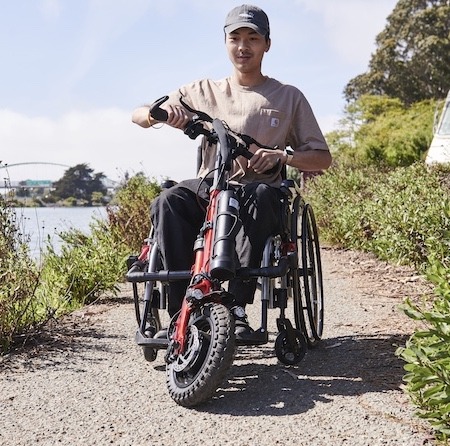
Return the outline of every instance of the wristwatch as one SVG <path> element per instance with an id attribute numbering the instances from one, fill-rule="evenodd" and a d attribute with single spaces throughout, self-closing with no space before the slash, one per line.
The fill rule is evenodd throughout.
<path id="1" fill-rule="evenodd" d="M 288 165 L 288 167 L 291 163 L 294 155 L 294 151 L 292 148 L 288 147 L 287 146 L 284 150 L 284 152 L 286 156 L 286 160 L 285 165 Z"/>

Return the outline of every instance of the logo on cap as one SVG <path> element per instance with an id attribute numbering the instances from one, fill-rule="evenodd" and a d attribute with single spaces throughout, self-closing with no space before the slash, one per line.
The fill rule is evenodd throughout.
<path id="1" fill-rule="evenodd" d="M 270 30 L 268 17 L 263 10 L 255 6 L 249 5 L 241 5 L 243 6 L 237 7 L 230 11 L 226 18 L 224 30 L 227 34 L 234 31 L 241 27 L 250 27 L 267 38 L 269 37 Z"/>

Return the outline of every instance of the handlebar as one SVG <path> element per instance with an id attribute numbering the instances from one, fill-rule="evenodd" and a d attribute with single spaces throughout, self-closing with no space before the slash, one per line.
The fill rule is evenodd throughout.
<path id="1" fill-rule="evenodd" d="M 185 128 L 184 132 L 190 139 L 195 139 L 200 135 L 204 135 L 210 144 L 220 142 L 222 159 L 226 161 L 226 170 L 231 170 L 231 158 L 235 158 L 241 155 L 247 159 L 252 159 L 253 153 L 249 151 L 249 147 L 254 144 L 260 148 L 272 150 L 279 148 L 277 146 L 272 147 L 261 144 L 249 135 L 241 134 L 232 130 L 222 121 L 216 118 L 212 118 L 206 113 L 193 108 L 180 97 L 180 103 L 185 109 L 194 114 L 193 118 L 189 121 Z M 150 115 L 155 119 L 164 122 L 168 120 L 168 112 L 160 107 L 160 106 L 169 99 L 169 96 L 163 96 L 152 104 L 149 111 Z M 204 122 L 212 123 L 212 130 L 205 128 L 203 124 Z M 265 173 L 270 173 L 279 167 L 279 163 Z M 232 147 L 232 157 L 230 158 L 227 150 Z M 241 144 L 237 139 L 238 137 L 242 142 Z"/>

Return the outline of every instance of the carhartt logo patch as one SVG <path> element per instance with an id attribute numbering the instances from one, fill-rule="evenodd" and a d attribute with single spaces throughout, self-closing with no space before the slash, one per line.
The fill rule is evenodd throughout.
<path id="1" fill-rule="evenodd" d="M 279 125 L 279 119 L 277 118 L 271 118 L 271 127 L 278 127 Z"/>

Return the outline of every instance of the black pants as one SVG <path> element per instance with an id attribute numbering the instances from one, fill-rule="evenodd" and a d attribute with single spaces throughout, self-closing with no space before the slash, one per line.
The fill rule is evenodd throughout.
<path id="1" fill-rule="evenodd" d="M 153 202 L 151 208 L 152 223 L 155 229 L 155 236 L 160 249 L 165 270 L 189 270 L 194 262 L 193 246 L 199 231 L 204 221 L 210 183 L 200 183 L 200 179 L 184 180 L 172 187 L 163 191 Z M 237 193 L 240 204 L 240 218 L 242 222 L 242 226 L 236 238 L 236 249 L 240 267 L 259 267 L 265 243 L 268 237 L 279 232 L 282 226 L 282 194 L 278 188 L 274 188 L 262 183 L 252 183 L 238 188 Z M 243 306 L 247 303 L 252 303 L 256 287 L 256 279 L 248 281 L 233 279 L 229 282 L 229 292 L 233 294 L 237 304 Z M 170 282 L 169 295 L 169 314 L 173 315 L 179 310 L 188 285 L 186 281 Z"/>

